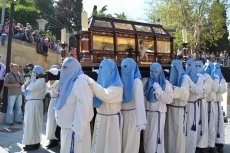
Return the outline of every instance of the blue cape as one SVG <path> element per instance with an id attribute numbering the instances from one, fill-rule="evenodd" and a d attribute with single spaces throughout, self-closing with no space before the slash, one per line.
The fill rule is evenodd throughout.
<path id="1" fill-rule="evenodd" d="M 173 60 L 171 64 L 171 67 L 169 80 L 172 85 L 179 87 L 181 87 L 183 79 L 183 77 L 185 73 L 184 68 L 183 68 L 181 60 L 176 60 L 178 59 L 174 60 Z"/>
<path id="2" fill-rule="evenodd" d="M 197 72 L 197 70 L 195 66 L 195 61 L 193 59 L 189 59 L 188 61 L 187 59 L 185 73 L 187 74 L 194 83 L 196 83 L 198 79 Z"/>
<path id="3" fill-rule="evenodd" d="M 141 75 L 138 66 L 135 61 L 131 58 L 125 58 L 127 59 L 123 59 L 121 63 L 121 79 L 124 86 L 123 89 L 123 103 L 127 103 L 131 101 L 133 92 L 133 83 L 136 78 L 140 78 L 141 80 Z"/>
<path id="4" fill-rule="evenodd" d="M 214 80 L 214 66 L 212 62 L 208 61 L 209 62 L 206 62 L 203 68 L 203 72 L 209 74 Z"/>
<path id="5" fill-rule="evenodd" d="M 165 90 L 166 82 L 165 76 L 162 68 L 160 64 L 156 62 L 155 62 L 150 65 L 150 76 L 144 88 L 144 94 L 148 102 L 153 103 L 155 103 L 157 100 L 154 93 L 153 83 L 155 82 L 159 84 L 162 88 L 164 90 Z"/>
<path id="6" fill-rule="evenodd" d="M 220 79 L 220 81 L 223 77 L 223 75 L 221 71 L 221 65 L 218 63 L 214 62 L 213 65 L 214 65 L 214 69 L 213 73 L 215 73 L 212 75 L 218 75 Z"/>
<path id="7" fill-rule="evenodd" d="M 100 64 L 98 72 L 97 83 L 101 85 L 103 88 L 107 88 L 111 86 L 122 87 L 123 87 L 123 85 L 119 74 L 118 69 L 115 62 L 113 60 L 109 59 L 104 59 Z M 96 108 L 99 107 L 102 103 L 102 101 L 96 97 L 94 97 L 93 105 L 95 109 Z"/>
<path id="8" fill-rule="evenodd" d="M 82 68 L 80 64 L 75 58 L 69 57 L 65 59 L 64 60 L 60 71 L 59 88 L 59 94 L 54 105 L 54 107 L 56 110 L 60 110 L 65 104 L 69 95 L 72 90 L 75 81 L 81 73 L 82 75 L 83 73 Z"/>

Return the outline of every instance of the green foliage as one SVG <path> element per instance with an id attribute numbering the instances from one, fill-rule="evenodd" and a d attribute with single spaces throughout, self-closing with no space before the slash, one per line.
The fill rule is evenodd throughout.
<path id="1" fill-rule="evenodd" d="M 54 5 L 53 7 L 54 4 L 53 0 L 34 0 L 37 8 L 42 11 L 52 16 L 53 15 L 55 15 Z"/>
<path id="2" fill-rule="evenodd" d="M 228 33 L 227 35 L 226 16 L 226 11 L 224 2 L 213 0 L 203 0 L 199 1 L 189 0 L 146 0 L 146 2 L 149 6 L 148 15 L 148 20 L 153 22 L 160 18 L 162 24 L 165 28 L 174 29 L 175 33 L 172 35 L 175 37 L 174 42 L 174 48 L 178 48 L 182 42 L 182 33 L 181 31 L 184 27 L 188 33 L 188 44 L 191 49 L 195 49 L 196 47 L 201 48 L 211 48 L 215 45 L 221 45 L 226 47 L 224 48 L 228 48 L 227 39 Z M 196 44 L 195 37 L 195 26 L 198 22 L 200 26 L 198 29 L 199 35 L 198 39 L 198 44 Z M 222 43 L 217 43 L 222 39 L 223 39 Z"/>

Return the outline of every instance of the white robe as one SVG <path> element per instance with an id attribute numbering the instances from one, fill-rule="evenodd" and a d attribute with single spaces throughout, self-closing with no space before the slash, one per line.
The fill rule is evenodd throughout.
<path id="1" fill-rule="evenodd" d="M 122 113 L 123 119 L 122 138 L 122 153 L 137 153 L 139 152 L 140 138 L 140 133 L 137 129 L 137 126 L 146 126 L 147 123 L 145 110 L 144 101 L 143 86 L 141 80 L 138 78 L 134 80 L 133 85 L 133 89 L 132 94 L 133 96 L 130 102 L 126 103 L 122 103 Z"/>
<path id="2" fill-rule="evenodd" d="M 204 75 L 203 73 L 204 81 L 203 91 L 202 98 L 203 98 L 199 104 L 199 113 L 200 111 L 199 119 L 199 123 L 197 133 L 197 147 L 200 148 L 207 148 L 208 146 L 208 107 L 207 100 L 210 95 L 212 89 L 213 81 L 209 74 L 205 73 Z"/>
<path id="3" fill-rule="evenodd" d="M 31 92 L 25 97 L 26 101 L 25 107 L 24 122 L 24 131 L 22 140 L 22 144 L 27 145 L 31 145 L 35 144 L 40 143 L 41 139 L 42 130 L 43 116 L 43 100 L 45 96 L 46 92 L 46 86 L 45 79 L 43 78 L 39 79 L 35 79 L 37 80 L 35 82 L 31 81 L 26 88 L 25 83 L 22 87 L 22 91 L 28 90 Z"/>
<path id="4" fill-rule="evenodd" d="M 168 109 L 166 115 L 165 136 L 165 152 L 168 153 L 185 153 L 186 137 L 186 120 L 187 122 L 186 113 L 186 106 L 188 99 L 190 91 L 189 90 L 189 82 L 188 78 L 185 77 L 182 82 L 181 87 L 178 87 L 174 86 L 174 96 L 173 101 L 172 103 L 168 105 Z"/>
<path id="5" fill-rule="evenodd" d="M 215 102 L 216 98 L 216 93 L 217 87 L 214 83 L 213 78 L 212 81 L 211 80 L 209 86 L 211 87 L 211 91 L 210 92 L 207 96 L 206 98 L 207 102 L 208 122 L 208 147 L 212 147 L 211 148 L 215 147 L 215 139 L 216 135 L 215 126 L 215 119 L 216 113 L 214 109 Z"/>
<path id="6" fill-rule="evenodd" d="M 65 104 L 60 110 L 55 110 L 55 116 L 57 124 L 61 127 L 61 149 L 60 153 L 69 153 L 70 151 L 72 136 L 73 132 L 75 133 L 74 144 L 74 152 L 77 153 L 90 153 L 91 137 L 90 126 L 90 122 L 94 115 L 92 103 L 93 97 L 93 93 L 86 79 L 84 78 L 87 76 L 81 77 L 86 74 L 81 74 L 74 83 L 72 91 L 71 91 L 66 103 Z"/>
<path id="7" fill-rule="evenodd" d="M 107 88 L 104 88 L 98 84 L 94 81 L 93 81 L 91 85 L 92 88 L 94 92 L 95 96 L 102 100 L 102 104 L 96 109 L 97 113 L 94 126 L 93 138 L 92 142 L 91 153 L 121 153 L 121 142 L 122 122 L 122 116 L 120 112 L 121 110 L 122 97 L 123 91 L 123 87 L 119 87 L 111 86 Z"/>
<path id="8" fill-rule="evenodd" d="M 224 133 L 224 123 L 223 112 L 222 108 L 221 103 L 223 100 L 222 94 L 226 92 L 227 90 L 227 84 L 225 79 L 223 77 L 221 80 L 217 79 L 214 80 L 215 84 L 217 87 L 216 97 L 216 101 L 214 105 L 214 110 L 216 113 L 215 120 L 215 124 L 216 136 L 215 143 L 220 144 L 224 144 L 225 140 Z"/>
<path id="9" fill-rule="evenodd" d="M 145 98 L 145 105 L 147 113 L 147 126 L 145 131 L 144 132 L 144 147 L 145 153 L 155 153 L 155 152 L 159 153 L 163 153 L 165 152 L 164 145 L 164 132 L 165 120 L 167 109 L 166 104 L 168 104 L 172 103 L 173 99 L 173 91 L 172 86 L 167 80 L 165 90 L 160 93 L 159 94 L 159 89 L 155 89 L 156 95 L 158 101 L 154 103 L 152 103 L 148 102 Z M 144 88 L 147 81 L 145 77 L 143 80 L 143 86 Z"/>
<path id="10" fill-rule="evenodd" d="M 57 80 L 52 84 L 51 85 L 50 80 L 47 84 L 47 92 L 50 93 L 51 98 L 49 104 L 49 106 L 47 114 L 47 119 L 46 132 L 46 136 L 48 140 L 52 140 L 57 139 L 55 135 L 55 133 L 57 125 L 55 118 L 55 116 L 54 103 L 55 103 L 58 92 L 58 86 L 59 80 Z"/>
<path id="11" fill-rule="evenodd" d="M 186 149 L 185 153 L 195 153 L 196 148 L 197 144 L 197 133 L 199 124 L 199 114 L 200 116 L 198 104 L 198 99 L 200 99 L 203 93 L 203 89 L 204 79 L 202 75 L 200 74 L 196 83 L 190 82 L 190 93 L 187 105 L 186 104 L 187 118 L 187 128 L 186 126 L 187 131 L 186 144 Z M 191 128 L 193 127 L 194 129 Z"/>

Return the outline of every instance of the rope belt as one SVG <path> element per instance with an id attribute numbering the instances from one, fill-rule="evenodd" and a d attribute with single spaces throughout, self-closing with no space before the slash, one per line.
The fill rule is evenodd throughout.
<path id="1" fill-rule="evenodd" d="M 131 109 L 123 109 L 120 111 L 131 111 L 137 109 L 135 108 Z"/>

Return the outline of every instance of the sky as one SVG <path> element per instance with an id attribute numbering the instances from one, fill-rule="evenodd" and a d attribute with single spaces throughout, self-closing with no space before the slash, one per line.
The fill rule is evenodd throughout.
<path id="1" fill-rule="evenodd" d="M 95 5 L 97 5 L 97 9 L 100 10 L 103 6 L 108 5 L 106 13 L 113 15 L 115 13 L 119 14 L 123 12 L 127 15 L 128 19 L 141 22 L 145 22 L 144 21 L 147 17 L 146 18 L 146 13 L 145 9 L 149 8 L 147 7 L 149 6 L 145 4 L 145 0 L 83 0 L 83 10 L 85 10 L 88 14 L 88 16 L 90 16 L 92 12 L 94 4 Z M 230 7 L 227 11 L 228 20 L 230 20 Z M 228 27 L 228 31 L 230 31 L 230 24 Z"/>

